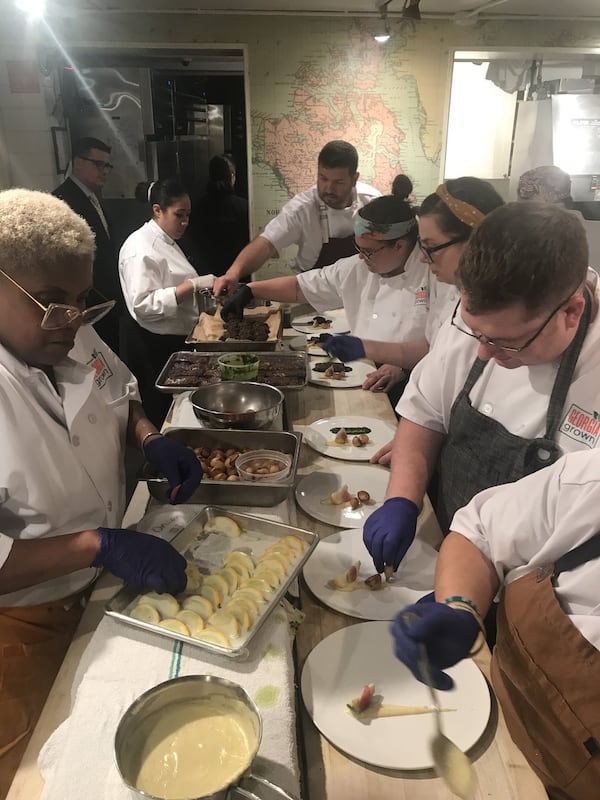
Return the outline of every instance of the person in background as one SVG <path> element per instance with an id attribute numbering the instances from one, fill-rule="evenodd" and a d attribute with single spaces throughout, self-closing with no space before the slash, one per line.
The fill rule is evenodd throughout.
<path id="1" fill-rule="evenodd" d="M 125 308 L 118 277 L 117 256 L 111 236 L 111 229 L 109 221 L 100 201 L 99 196 L 113 167 L 110 161 L 111 148 L 101 140 L 91 137 L 78 139 L 73 145 L 71 175 L 51 193 L 65 202 L 80 216 L 84 218 L 94 233 L 96 246 L 94 261 L 94 288 L 100 296 L 94 300 L 111 299 L 116 301 L 115 307 L 108 315 L 98 322 L 97 333 L 115 353 L 119 353 L 119 319 L 124 312 Z"/>
<path id="2" fill-rule="evenodd" d="M 518 199 L 528 201 L 532 200 L 542 202 L 557 203 L 568 209 L 573 208 L 573 202 L 571 194 L 571 180 L 568 174 L 556 166 L 549 165 L 533 168 L 523 173 L 519 178 L 517 190 Z"/>
<path id="3" fill-rule="evenodd" d="M 335 140 L 327 143 L 318 154 L 317 183 L 306 191 L 294 196 L 255 239 L 241 251 L 223 276 L 216 280 L 214 290 L 216 296 L 234 293 L 241 279 L 256 271 L 270 258 L 278 258 L 283 249 L 294 244 L 298 246 L 298 252 L 287 265 L 295 274 L 329 265 L 354 253 L 353 218 L 356 211 L 381 193 L 367 184 L 358 182 L 358 153 L 353 145 L 342 140 Z"/>
<path id="4" fill-rule="evenodd" d="M 128 313 L 123 324 L 123 358 L 138 380 L 143 403 L 150 419 L 157 425 L 161 426 L 170 404 L 170 397 L 155 390 L 155 381 L 168 358 L 173 352 L 183 349 L 186 336 L 192 331 L 198 319 L 198 308 L 195 299 L 195 292 L 212 287 L 215 275 L 199 276 L 177 244 L 188 225 L 191 207 L 190 199 L 181 184 L 171 179 L 163 179 L 148 185 L 147 196 L 152 209 L 152 219 L 128 237 L 119 252 L 119 275 Z"/>
<path id="5" fill-rule="evenodd" d="M 387 390 L 389 377 L 399 369 L 409 372 L 427 353 L 433 344 L 442 323 L 450 316 L 459 296 L 455 276 L 456 270 L 467 241 L 477 223 L 489 212 L 503 204 L 502 198 L 488 182 L 473 177 L 463 177 L 446 181 L 425 198 L 418 212 L 419 228 L 418 240 L 422 261 L 428 264 L 432 276 L 429 286 L 429 303 L 425 333 L 419 339 L 403 341 L 361 339 L 353 335 L 336 335 L 328 341 L 328 351 L 346 363 L 364 357 L 384 364 L 367 378 L 363 387 L 376 391 Z M 391 446 L 390 442 L 373 455 L 371 462 L 389 465 Z M 403 176 L 397 176 L 393 186 L 401 186 L 398 182 Z"/>
<path id="6" fill-rule="evenodd" d="M 199 261 L 218 277 L 224 274 L 240 252 L 249 243 L 248 200 L 235 193 L 236 169 L 233 161 L 228 155 L 216 155 L 209 161 L 209 178 L 204 195 L 197 202 L 193 202 L 189 225 L 189 232 L 194 240 L 199 257 Z"/>
<path id="7" fill-rule="evenodd" d="M 355 255 L 319 269 L 290 276 L 254 282 L 240 286 L 232 298 L 226 301 L 221 314 L 226 319 L 231 316 L 241 318 L 244 308 L 254 299 L 307 303 L 320 313 L 337 308 L 344 308 L 350 327 L 359 336 L 377 336 L 399 341 L 423 335 L 427 313 L 429 282 L 427 266 L 418 257 L 416 211 L 401 197 L 389 195 L 376 198 L 359 210 L 354 219 L 355 241 Z M 402 369 L 397 369 L 394 379 L 390 379 L 388 386 L 399 394 L 406 381 Z M 404 196 L 410 192 L 412 185 L 406 177 Z M 328 339 L 322 346 L 328 349 Z"/>
<path id="8" fill-rule="evenodd" d="M 445 690 L 451 688 L 454 681 L 443 670 L 468 657 L 481 627 L 481 620 L 499 591 L 497 642 L 492 654 L 491 677 L 511 736 L 545 786 L 551 800 L 592 800 L 597 797 L 600 778 L 600 605 L 600 539 L 598 515 L 600 504 L 600 451 L 595 449 L 566 455 L 551 466 L 512 484 L 486 489 L 453 516 L 451 531 L 441 547 L 436 569 L 435 602 L 414 604 L 400 611 L 392 625 L 395 654 L 421 681 L 419 649 L 425 646 L 435 687 Z"/>
<path id="9" fill-rule="evenodd" d="M 600 321 L 597 311 L 600 294 L 595 273 L 587 268 L 588 254 L 587 241 L 579 218 L 557 205 L 519 202 L 504 205 L 487 215 L 472 232 L 456 274 L 462 297 L 429 354 L 416 366 L 396 410 L 401 417 L 392 448 L 391 473 L 385 502 L 366 522 L 362 536 L 379 572 L 387 563 L 396 569 L 414 538 L 417 515 L 435 468 L 439 469 L 439 493 L 432 499 L 442 531 L 447 532 L 454 513 L 485 488 L 513 481 L 552 464 L 565 452 L 596 447 L 600 444 L 600 396 L 597 391 L 600 374 Z"/>
<path id="10" fill-rule="evenodd" d="M 185 502 L 200 482 L 202 471 L 193 452 L 160 435 L 139 404 L 136 381 L 124 364 L 102 342 L 91 326 L 112 308 L 114 300 L 90 307 L 86 302 L 92 289 L 94 238 L 89 225 L 63 202 L 48 194 L 18 189 L 0 192 L 0 442 L 0 764 L 0 797 L 4 798 L 82 613 L 82 601 L 102 567 L 128 583 L 159 592 L 182 592 L 186 585 L 185 559 L 163 540 L 144 533 L 119 528 L 125 508 L 124 450 L 126 442 L 141 447 L 147 460 L 169 480 L 171 502 Z"/>

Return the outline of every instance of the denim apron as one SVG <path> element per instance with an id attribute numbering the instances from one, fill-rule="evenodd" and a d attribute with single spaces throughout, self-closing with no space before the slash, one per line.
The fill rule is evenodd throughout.
<path id="1" fill-rule="evenodd" d="M 575 337 L 563 354 L 550 398 L 546 418 L 546 431 L 544 436 L 532 439 L 523 438 L 511 433 L 500 423 L 472 407 L 469 395 L 488 362 L 477 358 L 472 366 L 463 388 L 459 393 L 451 409 L 448 434 L 440 456 L 439 467 L 440 478 L 436 511 L 441 530 L 447 532 L 455 512 L 466 504 L 479 492 L 490 487 L 515 481 L 555 462 L 562 454 L 555 440 L 566 398 L 591 318 L 592 303 L 586 291 L 585 306 Z"/>
<path id="2" fill-rule="evenodd" d="M 559 574 L 600 557 L 600 533 L 557 560 L 555 564 L 536 569 L 506 586 L 502 591 L 498 612 L 498 636 L 492 659 L 492 682 L 502 708 L 510 734 L 546 788 L 551 800 L 598 800 L 600 792 L 600 653 L 579 631 L 564 612 L 554 591 L 554 583 Z"/>

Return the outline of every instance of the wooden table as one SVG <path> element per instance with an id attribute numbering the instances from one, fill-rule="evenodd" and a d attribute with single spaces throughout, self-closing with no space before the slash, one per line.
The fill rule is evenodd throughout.
<path id="1" fill-rule="evenodd" d="M 300 721 L 301 739 L 299 744 L 303 770 L 303 800 L 440 800 L 452 800 L 455 796 L 429 771 L 401 773 L 372 767 L 345 756 L 320 735 L 303 708 Z M 55 683 L 6 800 L 38 800 L 43 784 L 36 762 L 40 748 L 53 731 L 69 714 L 71 685 L 80 658 L 102 616 L 104 605 L 115 592 L 119 582 L 110 575 L 104 575 L 97 585 Z M 546 800 L 546 793 L 509 737 L 501 714 L 495 706 L 485 735 L 473 754 L 479 784 L 475 800 Z M 355 389 L 328 389 L 309 385 L 303 392 L 287 394 L 288 415 L 297 431 L 321 417 L 346 414 L 395 420 L 386 396 Z M 326 608 L 301 584 L 302 609 L 307 616 L 297 635 L 298 671 L 313 647 L 327 635 L 357 621 Z M 145 485 L 140 485 L 135 492 L 124 520 L 124 526 L 134 523 L 143 516 L 148 497 Z M 419 535 L 434 545 L 441 533 L 430 507 L 426 503 Z M 304 446 L 299 471 L 303 475 L 331 461 Z M 321 536 L 329 535 L 339 529 L 316 521 L 297 509 L 298 526 L 318 531 Z M 489 677 L 489 650 L 475 659 L 485 675 Z"/>

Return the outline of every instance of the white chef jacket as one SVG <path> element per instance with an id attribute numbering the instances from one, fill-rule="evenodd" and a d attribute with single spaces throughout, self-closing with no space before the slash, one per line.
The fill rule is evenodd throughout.
<path id="1" fill-rule="evenodd" d="M 35 539 L 94 529 L 99 526 L 118 527 L 125 509 L 124 451 L 130 400 L 139 399 L 136 380 L 126 367 L 89 326 L 79 328 L 74 347 L 64 361 L 54 369 L 58 395 L 44 371 L 24 364 L 0 344 L 0 528 L 0 568 L 6 562 L 14 539 Z M 95 577 L 97 570 L 89 568 L 12 593 L 0 595 L 0 607 L 37 604 L 65 597 L 85 587 Z"/>
<path id="2" fill-rule="evenodd" d="M 408 384 L 396 408 L 398 414 L 424 427 L 443 433 L 448 431 L 451 408 L 466 379 L 477 354 L 478 342 L 452 326 L 448 320 L 443 326 L 432 350 L 413 370 Z M 544 435 L 549 399 L 559 366 L 559 360 L 507 370 L 490 359 L 469 395 L 472 407 L 496 420 L 510 432 L 522 438 L 531 439 Z M 556 441 L 563 453 L 600 446 L 600 313 L 590 324 L 576 367 L 564 407 Z M 600 302 L 600 290 L 595 286 L 596 297 Z"/>
<path id="3" fill-rule="evenodd" d="M 150 220 L 126 239 L 119 253 L 119 273 L 123 293 L 129 313 L 142 327 L 156 334 L 188 335 L 198 321 L 198 312 L 194 294 L 187 295 L 178 306 L 174 288 L 185 280 L 198 275 L 176 242 L 167 235 L 154 220 Z"/>
<path id="4" fill-rule="evenodd" d="M 354 231 L 353 218 L 356 211 L 381 194 L 377 189 L 365 183 L 358 182 L 354 188 L 352 204 L 344 209 L 331 209 L 319 198 L 316 185 L 304 192 L 298 194 L 285 204 L 278 215 L 268 223 L 260 235 L 269 241 L 280 254 L 284 248 L 294 244 L 298 245 L 298 252 L 287 264 L 295 274 L 312 269 L 317 261 L 323 244 L 331 238 L 340 238 L 353 235 Z"/>
<path id="5" fill-rule="evenodd" d="M 478 494 L 467 506 L 455 513 L 450 530 L 459 532 L 472 542 L 493 564 L 501 582 L 510 583 L 538 567 L 549 564 L 590 538 L 600 529 L 600 449 L 569 454 L 559 459 L 556 463 L 517 482 L 488 489 Z M 590 643 L 600 650 L 600 558 L 558 575 L 556 593 L 563 609 L 573 623 Z"/>
<path id="6" fill-rule="evenodd" d="M 432 275 L 430 281 L 429 311 L 425 329 L 425 336 L 431 348 L 435 342 L 440 329 L 445 322 L 450 319 L 455 308 L 460 298 L 460 290 L 454 285 L 439 282 L 436 277 Z"/>
<path id="7" fill-rule="evenodd" d="M 398 342 L 423 337 L 428 311 L 429 285 L 429 270 L 427 265 L 419 260 L 420 249 L 416 245 L 406 263 L 404 273 L 389 278 L 369 272 L 365 263 L 358 255 L 340 260 L 319 270 L 313 270 L 297 275 L 298 284 L 306 299 L 318 312 L 343 307 L 353 334 L 361 338 L 379 341 Z"/>

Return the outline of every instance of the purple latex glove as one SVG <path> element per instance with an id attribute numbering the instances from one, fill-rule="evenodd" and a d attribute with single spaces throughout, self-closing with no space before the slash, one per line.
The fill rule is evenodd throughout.
<path id="1" fill-rule="evenodd" d="M 184 503 L 190 498 L 202 480 L 203 471 L 195 454 L 192 450 L 178 443 L 171 438 L 157 435 L 146 443 L 143 448 L 147 461 L 169 480 L 170 487 L 166 497 L 171 504 Z"/>
<path id="2" fill-rule="evenodd" d="M 429 602 L 409 605 L 397 614 L 390 627 L 394 643 L 394 651 L 397 658 L 405 664 L 419 681 L 424 682 L 418 666 L 420 643 L 424 644 L 427 652 L 432 682 L 437 689 L 448 690 L 454 686 L 454 680 L 442 670 L 455 664 L 468 656 L 479 632 L 479 626 L 474 616 L 467 611 L 454 608 L 439 602 Z"/>
<path id="3" fill-rule="evenodd" d="M 386 500 L 384 504 L 369 516 L 363 528 L 363 542 L 373 559 L 375 567 L 379 573 L 383 573 L 385 565 L 392 565 L 395 571 L 412 543 L 416 533 L 416 527 L 419 511 L 415 503 L 406 498 L 400 497 L 394 497 Z"/>
<path id="4" fill-rule="evenodd" d="M 175 595 L 185 590 L 187 580 L 185 570 L 187 561 L 168 542 L 149 534 L 123 529 L 101 528 L 99 530 L 101 539 L 99 551 L 91 566 L 105 568 L 128 584 L 162 593 L 169 592 Z"/>
<path id="5" fill-rule="evenodd" d="M 329 354 L 336 357 L 343 362 L 347 362 L 365 358 L 365 350 L 361 339 L 357 337 L 349 335 L 329 335 L 327 339 L 323 339 L 322 346 Z"/>
<path id="6" fill-rule="evenodd" d="M 243 317 L 244 308 L 250 304 L 254 298 L 252 291 L 246 284 L 240 284 L 232 296 L 227 299 L 224 303 L 221 312 L 221 316 L 224 321 L 232 319 L 237 319 L 241 320 Z"/>

